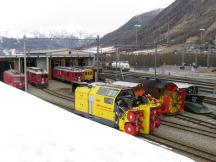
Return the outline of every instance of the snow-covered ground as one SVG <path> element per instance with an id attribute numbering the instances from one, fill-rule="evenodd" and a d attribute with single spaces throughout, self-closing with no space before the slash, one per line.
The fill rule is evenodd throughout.
<path id="1" fill-rule="evenodd" d="M 162 66 L 158 68 L 157 69 L 157 74 L 164 75 L 174 76 L 185 77 L 194 78 L 203 79 L 216 80 L 216 73 L 214 72 L 209 72 L 207 68 L 201 67 L 197 69 L 195 69 L 192 67 L 187 66 L 185 70 L 181 70 L 179 66 L 178 66 L 164 65 L 166 66 Z M 132 68 L 131 67 L 130 71 L 145 73 L 154 74 L 154 68 L 150 68 L 147 70 L 139 70 Z"/>
<path id="2" fill-rule="evenodd" d="M 169 162 L 192 162 L 192 160 L 160 147 L 154 145 L 147 142 L 114 129 L 75 115 L 31 95 L 11 87 L 0 82 L 0 126 L 1 130 L 0 137 L 0 161 L 5 162 L 82 162 L 111 162 L 128 161 Z"/>

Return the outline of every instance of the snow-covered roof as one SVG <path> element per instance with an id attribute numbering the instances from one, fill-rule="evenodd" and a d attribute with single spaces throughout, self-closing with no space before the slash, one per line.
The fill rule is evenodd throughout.
<path id="1" fill-rule="evenodd" d="M 0 96 L 1 100 L 0 113 L 0 126 L 1 130 L 0 137 L 0 153 L 1 151 L 0 161 L 15 162 L 13 161 L 24 162 L 28 161 L 33 162 L 43 162 L 47 161 L 54 162 L 66 162 L 70 161 L 77 162 L 103 162 L 116 161 L 120 162 L 135 161 L 143 161 L 154 162 L 158 161 L 163 162 L 193 162 L 188 158 L 182 156 L 165 149 L 119 131 L 84 118 L 80 117 L 31 95 L 0 82 Z M 13 98 L 13 103 L 10 96 L 17 96 Z"/>
<path id="2" fill-rule="evenodd" d="M 74 67 L 69 67 L 61 66 L 58 66 L 54 67 L 54 69 L 63 71 L 68 72 L 84 72 L 84 70 Z"/>
<path id="3" fill-rule="evenodd" d="M 37 74 L 47 74 L 49 73 L 45 70 L 37 67 L 29 67 L 28 66 L 27 71 L 30 72 Z"/>
<path id="4" fill-rule="evenodd" d="M 8 70 L 4 72 L 14 76 L 19 77 L 24 77 L 24 74 L 14 70 Z"/>
<path id="5" fill-rule="evenodd" d="M 119 85 L 120 86 L 132 88 L 138 86 L 140 83 L 127 82 L 123 81 L 116 81 L 111 84 L 115 85 Z"/>
<path id="6" fill-rule="evenodd" d="M 184 89 L 194 86 L 193 84 L 183 83 L 178 82 L 174 82 L 175 85 L 179 88 L 183 88 Z"/>

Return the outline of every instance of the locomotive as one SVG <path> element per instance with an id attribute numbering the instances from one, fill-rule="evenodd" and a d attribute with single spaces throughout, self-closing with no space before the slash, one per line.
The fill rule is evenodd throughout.
<path id="1" fill-rule="evenodd" d="M 84 81 L 84 70 L 83 70 L 76 68 L 72 67 L 56 66 L 58 67 L 54 67 L 53 70 L 53 77 L 60 80 L 65 81 L 72 83 L 74 81 Z"/>
<path id="2" fill-rule="evenodd" d="M 88 82 L 92 82 L 94 79 L 94 75 L 95 71 L 93 67 L 87 66 L 83 66 L 85 67 L 80 67 L 83 71 L 84 69 L 84 81 Z"/>
<path id="3" fill-rule="evenodd" d="M 75 91 L 75 110 L 81 115 L 103 124 L 107 125 L 120 130 L 134 136 L 139 133 L 144 134 L 148 134 L 150 133 L 160 126 L 160 116 L 161 112 L 160 107 L 160 103 L 143 102 L 139 100 L 138 101 L 134 95 L 133 87 L 131 88 L 102 83 L 94 83 L 87 86 L 77 87 Z"/>
<path id="4" fill-rule="evenodd" d="M 28 67 L 27 70 L 27 78 L 29 83 L 38 87 L 44 88 L 48 86 L 49 79 L 48 76 L 48 72 L 43 69 L 35 67 Z"/>
<path id="5" fill-rule="evenodd" d="M 17 71 L 13 70 L 6 70 L 8 71 L 4 71 L 3 76 L 3 81 L 7 84 L 22 90 L 24 90 L 25 86 L 25 79 L 24 74 L 21 73 Z"/>
<path id="6" fill-rule="evenodd" d="M 90 67 L 68 67 L 62 66 L 58 66 L 53 68 L 53 77 L 60 80 L 69 82 L 71 83 L 75 81 L 85 81 L 89 82 L 93 81 L 94 77 L 94 70 Z"/>

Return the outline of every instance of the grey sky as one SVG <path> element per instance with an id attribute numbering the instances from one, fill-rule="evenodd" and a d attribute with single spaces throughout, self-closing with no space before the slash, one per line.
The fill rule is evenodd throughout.
<path id="1" fill-rule="evenodd" d="M 114 30 L 122 25 L 135 15 L 155 9 L 165 7 L 175 0 L 105 0 L 40 0 L 1 0 L 0 19 L 0 34 L 5 35 L 17 37 L 25 34 L 30 36 L 30 32 L 38 30 L 44 33 L 47 33 L 51 31 L 66 31 L 70 33 L 78 33 L 78 31 L 83 31 L 103 35 Z"/>

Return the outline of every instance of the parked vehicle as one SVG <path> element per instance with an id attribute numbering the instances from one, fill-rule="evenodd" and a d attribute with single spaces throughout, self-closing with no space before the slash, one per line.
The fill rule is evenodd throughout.
<path id="1" fill-rule="evenodd" d="M 48 86 L 49 79 L 48 76 L 48 72 L 45 70 L 40 68 L 34 67 L 28 67 L 27 70 L 27 78 L 29 83 L 38 87 L 44 88 Z"/>
<path id="2" fill-rule="evenodd" d="M 25 79 L 24 74 L 21 73 L 17 71 L 13 70 L 6 70 L 8 71 L 4 71 L 3 76 L 3 81 L 7 84 L 17 88 L 20 89 L 24 90 L 25 86 Z"/>

